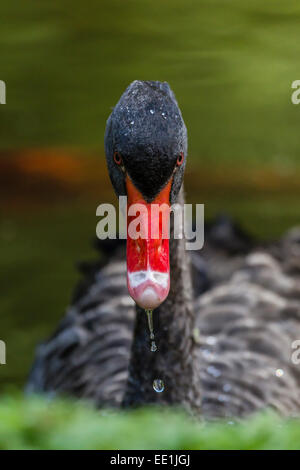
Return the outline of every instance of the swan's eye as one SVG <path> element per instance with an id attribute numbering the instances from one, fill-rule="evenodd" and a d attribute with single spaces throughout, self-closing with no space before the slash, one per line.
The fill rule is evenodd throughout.
<path id="1" fill-rule="evenodd" d="M 177 166 L 181 166 L 184 160 L 184 154 L 181 152 L 177 159 Z"/>
<path id="2" fill-rule="evenodd" d="M 120 154 L 118 154 L 120 153 L 116 151 L 113 156 L 114 160 L 117 165 L 121 165 L 122 163 L 122 158 Z"/>

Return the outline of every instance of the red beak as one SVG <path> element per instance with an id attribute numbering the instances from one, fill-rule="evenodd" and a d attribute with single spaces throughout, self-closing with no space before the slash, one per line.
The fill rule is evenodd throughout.
<path id="1" fill-rule="evenodd" d="M 153 309 L 159 306 L 166 298 L 169 292 L 170 284 L 169 249 L 169 224 L 170 204 L 169 199 L 172 180 L 170 180 L 155 199 L 152 203 L 147 203 L 141 194 L 134 185 L 127 175 L 126 181 L 128 201 L 127 234 L 127 282 L 130 295 L 139 306 L 145 309 Z M 134 206 L 138 204 L 141 206 Z"/>

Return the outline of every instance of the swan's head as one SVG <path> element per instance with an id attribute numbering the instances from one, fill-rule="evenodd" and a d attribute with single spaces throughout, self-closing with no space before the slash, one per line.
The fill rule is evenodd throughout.
<path id="1" fill-rule="evenodd" d="M 168 84 L 154 81 L 134 81 L 126 90 L 112 112 L 107 122 L 105 137 L 105 146 L 108 169 L 113 186 L 118 196 L 124 195 L 128 197 L 127 271 L 128 291 L 138 305 L 146 309 L 153 309 L 160 305 L 168 295 L 170 284 L 169 255 L 169 241 L 166 237 L 165 222 L 170 205 L 175 203 L 182 183 L 187 152 L 187 131 L 175 97 Z M 135 226 L 140 235 L 132 233 Z M 138 203 L 141 206 L 131 206 Z"/>

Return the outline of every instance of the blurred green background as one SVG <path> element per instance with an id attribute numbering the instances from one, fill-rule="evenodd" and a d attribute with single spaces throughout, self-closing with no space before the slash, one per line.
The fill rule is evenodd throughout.
<path id="1" fill-rule="evenodd" d="M 207 218 L 221 211 L 231 214 L 250 232 L 259 237 L 272 238 L 280 236 L 288 227 L 298 223 L 299 175 L 299 142 L 300 107 L 291 103 L 291 83 L 300 77 L 300 6 L 297 0 L 264 2 L 256 0 L 93 0 L 86 2 L 76 0 L 0 1 L 1 30 L 0 78 L 7 84 L 7 104 L 0 106 L 0 224 L 1 258 L 0 337 L 7 345 L 7 364 L 0 367 L 0 388 L 12 384 L 22 388 L 31 363 L 36 343 L 50 334 L 66 308 L 75 282 L 78 278 L 75 261 L 95 257 L 90 243 L 95 234 L 97 204 L 114 199 L 104 164 L 103 137 L 107 117 L 127 85 L 135 79 L 167 80 L 175 92 L 189 131 L 189 161 L 186 177 L 186 190 L 189 201 L 204 203 Z"/>
<path id="2" fill-rule="evenodd" d="M 9 2 L 1 1 L 1 79 L 6 81 L 8 89 L 7 106 L 1 110 L 0 144 L 5 148 L 63 145 L 103 148 L 103 130 L 108 115 L 126 86 L 134 79 L 155 79 L 168 81 L 176 92 L 190 134 L 190 154 L 196 159 L 216 164 L 220 162 L 267 163 L 282 166 L 281 158 L 288 168 L 298 162 L 298 138 L 299 109 L 291 104 L 291 82 L 299 77 L 299 62 L 300 48 L 299 33 L 300 8 L 298 0 L 262 2 L 258 0 L 166 0 L 162 2 L 157 0 L 92 0 L 88 3 L 77 0 L 45 0 L 38 4 L 33 0 L 23 3 L 13 0 Z"/>

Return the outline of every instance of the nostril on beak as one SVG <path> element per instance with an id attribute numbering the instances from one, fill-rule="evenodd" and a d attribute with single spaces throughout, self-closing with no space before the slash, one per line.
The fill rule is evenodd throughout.
<path id="1" fill-rule="evenodd" d="M 164 284 L 166 282 L 166 278 L 169 276 L 166 276 L 166 273 L 154 272 L 153 275 L 154 280 L 158 283 L 160 284 Z"/>
<path id="2" fill-rule="evenodd" d="M 140 271 L 139 272 L 131 273 L 130 276 L 130 281 L 133 287 L 137 286 L 146 281 L 147 277 L 147 276 L 146 272 Z"/>

